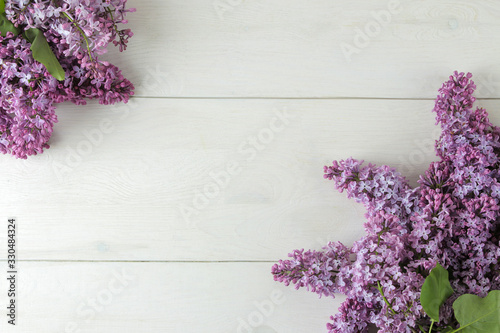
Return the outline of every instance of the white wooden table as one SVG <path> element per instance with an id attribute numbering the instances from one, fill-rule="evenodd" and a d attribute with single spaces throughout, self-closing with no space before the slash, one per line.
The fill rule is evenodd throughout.
<path id="1" fill-rule="evenodd" d="M 328 240 L 339 240 L 349 245 L 363 235 L 364 209 L 335 190 L 332 182 L 322 179 L 324 164 L 350 156 L 399 168 L 414 184 L 434 156 L 431 143 L 438 136 L 431 111 L 438 88 L 454 70 L 473 72 L 478 87 L 476 104 L 486 107 L 493 121 L 500 125 L 500 2 L 493 0 L 350 1 L 346 0 L 129 0 L 138 11 L 128 17 L 135 35 L 126 53 L 110 52 L 105 58 L 116 63 L 136 86 L 136 95 L 128 105 L 102 106 L 92 102 L 85 107 L 63 104 L 57 108 L 59 119 L 48 152 L 24 161 L 0 155 L 0 258 L 1 332 L 56 332 L 302 333 L 325 332 L 329 316 L 335 313 L 343 297 L 332 300 L 274 282 L 270 272 L 272 264 L 296 248 L 320 249 Z M 6 324 L 6 227 L 9 216 L 17 218 L 19 260 L 17 326 Z"/>

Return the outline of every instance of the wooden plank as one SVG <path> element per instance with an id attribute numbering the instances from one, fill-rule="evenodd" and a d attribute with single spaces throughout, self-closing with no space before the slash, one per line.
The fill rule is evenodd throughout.
<path id="1" fill-rule="evenodd" d="M 4 315 L 0 323 L 1 332 L 77 332 L 81 333 L 156 332 L 189 333 L 208 332 L 269 333 L 286 332 L 295 333 L 324 331 L 330 315 L 335 313 L 343 298 L 331 299 L 321 298 L 310 292 L 296 290 L 273 281 L 269 263 L 208 263 L 204 264 L 174 263 L 112 263 L 78 262 L 66 263 L 22 262 L 19 268 L 16 305 L 16 327 L 8 325 Z M 0 279 L 1 291 L 8 290 L 6 279 Z M 1 305 L 5 310 L 7 298 L 2 296 Z"/>
<path id="2" fill-rule="evenodd" d="M 497 60 L 500 46 L 500 28 L 497 18 L 500 13 L 500 3 L 493 0 L 466 1 L 424 0 L 349 1 L 251 0 L 189 0 L 154 0 L 148 1 L 130 0 L 130 5 L 139 10 L 128 18 L 135 34 L 126 53 L 120 54 L 115 50 L 105 57 L 120 66 L 137 87 L 137 96 L 192 97 L 363 97 L 404 98 L 434 98 L 443 81 L 456 70 L 474 72 L 480 97 L 500 97 L 500 65 Z"/>
<path id="3" fill-rule="evenodd" d="M 276 260 L 295 248 L 319 248 L 329 240 L 340 240 L 349 245 L 363 234 L 364 209 L 335 190 L 332 183 L 323 179 L 323 166 L 334 160 L 352 156 L 379 164 L 388 164 L 400 168 L 413 184 L 434 158 L 431 139 L 437 137 L 431 101 L 365 100 L 190 100 L 135 99 L 130 105 L 111 108 L 93 104 L 89 107 L 61 106 L 59 110 L 60 119 L 50 149 L 44 154 L 25 160 L 16 160 L 7 156 L 0 159 L 1 220 L 13 215 L 19 219 L 19 251 L 22 259 L 102 260 Z M 492 119 L 500 124 L 499 100 L 478 102 L 492 112 Z"/>
<path id="4" fill-rule="evenodd" d="M 4 156 L 0 161 L 0 222 L 16 216 L 19 273 L 16 328 L 9 326 L 5 317 L 0 322 L 0 332 L 185 332 L 289 333 L 322 332 L 343 298 L 317 300 L 317 295 L 273 282 L 270 270 L 272 263 L 296 248 L 318 248 L 333 239 L 349 245 L 363 234 L 364 209 L 335 191 L 332 183 L 322 179 L 322 167 L 333 160 L 352 156 L 372 162 L 396 166 L 414 183 L 434 158 L 431 141 L 438 136 L 431 111 L 437 90 L 455 69 L 474 72 L 478 97 L 500 98 L 498 52 L 500 3 L 492 0 L 369 1 L 201 0 L 129 0 L 138 11 L 128 17 L 135 35 L 127 52 L 121 54 L 115 50 L 101 58 L 117 64 L 138 88 L 130 105 L 102 106 L 92 103 L 86 108 L 64 104 L 58 107 L 59 120 L 49 151 L 25 161 Z M 481 100 L 495 122 L 500 124 L 499 100 Z M 0 292 L 8 291 L 6 278 L 0 279 Z M 6 244 L 5 232 L 0 234 L 0 244 Z M 5 265 L 6 251 L 2 250 L 0 259 Z M 0 299 L 0 306 L 7 307 L 6 297 Z"/>

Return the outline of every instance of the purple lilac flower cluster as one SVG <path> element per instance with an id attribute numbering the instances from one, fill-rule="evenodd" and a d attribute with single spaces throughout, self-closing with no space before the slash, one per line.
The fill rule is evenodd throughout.
<path id="1" fill-rule="evenodd" d="M 436 142 L 436 152 L 441 161 L 433 162 L 419 181 L 419 187 L 411 188 L 406 180 L 395 169 L 385 166 L 377 167 L 371 164 L 363 166 L 363 162 L 350 158 L 325 167 L 325 178 L 334 181 L 337 188 L 367 207 L 366 235 L 349 248 L 338 242 L 329 244 L 321 251 L 294 251 L 288 260 L 281 260 L 271 268 L 275 280 L 288 284 L 292 283 L 322 295 L 333 297 L 335 293 L 345 294 L 347 298 L 327 325 L 329 333 L 367 332 L 372 324 L 378 327 L 380 332 L 420 332 L 420 326 L 429 329 L 431 320 L 424 312 L 420 303 L 420 291 L 424 281 L 437 262 L 449 271 L 451 284 L 455 292 L 441 308 L 441 321 L 433 325 L 433 332 L 440 332 L 445 327 L 459 327 L 453 315 L 452 302 L 462 294 L 474 294 L 484 298 L 489 291 L 500 289 L 500 173 L 499 169 L 500 129 L 489 122 L 487 112 L 481 108 L 473 109 L 475 84 L 470 79 L 472 75 L 455 72 L 439 91 L 434 110 L 443 135 Z"/>
<path id="2" fill-rule="evenodd" d="M 134 86 L 122 74 L 119 68 L 105 61 L 99 60 L 99 56 L 105 53 L 110 42 L 119 47 L 121 51 L 125 50 L 129 38 L 133 35 L 130 29 L 119 29 L 117 24 L 126 23 L 125 15 L 136 10 L 125 8 L 127 0 L 5 0 L 5 13 L 8 20 L 23 31 L 34 27 L 41 30 L 65 73 L 65 80 L 59 81 L 51 76 L 43 65 L 34 60 L 30 48 L 30 44 L 21 34 L 16 36 L 10 32 L 0 39 L 0 152 L 22 158 L 42 152 L 46 149 L 53 130 L 53 126 L 57 121 L 54 104 L 69 101 L 79 105 L 86 104 L 85 99 L 96 99 L 102 104 L 113 104 L 121 101 L 126 102 L 133 93 Z"/>

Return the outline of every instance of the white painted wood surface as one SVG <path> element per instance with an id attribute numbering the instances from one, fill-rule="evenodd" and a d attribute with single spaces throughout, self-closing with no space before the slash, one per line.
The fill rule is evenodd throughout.
<path id="1" fill-rule="evenodd" d="M 102 106 L 94 102 L 83 108 L 64 103 L 58 107 L 59 120 L 48 152 L 24 161 L 0 157 L 0 217 L 4 226 L 8 217 L 17 217 L 20 266 L 18 327 L 8 327 L 4 314 L 0 317 L 1 332 L 230 332 L 281 333 L 326 332 L 325 324 L 343 299 L 317 299 L 317 295 L 275 283 L 269 271 L 273 263 L 296 248 L 319 248 L 331 239 L 350 244 L 362 235 L 364 209 L 338 192 L 322 176 L 322 165 L 350 156 L 399 168 L 413 184 L 434 158 L 431 143 L 439 135 L 431 112 L 438 87 L 454 69 L 473 72 L 478 85 L 477 104 L 487 108 L 493 121 L 500 125 L 500 82 L 498 13 L 500 5 L 497 1 L 401 1 L 397 7 L 395 1 L 173 0 L 129 1 L 138 11 L 129 18 L 135 35 L 126 53 L 111 52 L 107 57 L 119 65 L 137 86 L 137 95 L 128 105 Z M 341 48 L 360 44 L 359 29 L 375 29 L 349 61 Z M 6 231 L 0 233 L 0 259 L 5 272 Z M 1 308 L 5 308 L 6 279 L 0 279 Z M 385 22 L 377 33 L 375 17 Z"/>
<path id="2" fill-rule="evenodd" d="M 498 38 L 500 6 L 496 0 L 467 1 L 414 0 L 329 0 L 196 0 L 144 1 L 134 0 L 130 2 L 140 9 L 130 20 L 137 37 L 126 54 L 116 61 L 138 85 L 145 85 L 136 91 L 140 96 L 231 97 L 361 97 L 408 98 L 434 98 L 440 85 L 455 69 L 473 72 L 485 86 L 481 91 L 482 97 L 500 97 L 498 87 L 500 65 L 497 60 L 499 52 Z M 349 57 L 342 49 L 350 46 L 356 53 Z M 155 89 L 150 88 L 156 82 L 163 83 Z"/>
<path id="3" fill-rule="evenodd" d="M 15 329 L 8 327 L 4 319 L 0 323 L 1 332 L 94 332 L 98 333 L 125 332 L 245 332 L 255 326 L 254 332 L 286 332 L 323 331 L 331 312 L 330 308 L 338 306 L 342 299 L 318 299 L 308 292 L 289 292 L 285 286 L 275 284 L 269 277 L 268 263 L 160 263 L 58 262 L 25 262 L 20 265 L 20 293 L 18 297 L 19 312 L 18 317 L 19 323 Z M 2 278 L 0 285 L 4 290 L 7 284 Z"/>

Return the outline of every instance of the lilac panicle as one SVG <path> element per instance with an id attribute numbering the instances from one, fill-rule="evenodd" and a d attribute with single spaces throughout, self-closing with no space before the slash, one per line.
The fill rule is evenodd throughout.
<path id="1" fill-rule="evenodd" d="M 122 74 L 119 68 L 98 58 L 106 52 L 109 43 L 113 43 L 122 51 L 126 49 L 129 38 L 133 35 L 130 29 L 120 29 L 120 24 L 127 23 L 126 14 L 135 10 L 126 8 L 126 0 L 87 0 L 83 1 L 69 0 L 39 0 L 35 1 L 17 0 L 5 0 L 5 11 L 7 18 L 22 31 L 32 28 L 40 28 L 66 75 L 65 80 L 59 82 L 49 74 L 44 66 L 33 59 L 30 49 L 30 44 L 21 35 L 15 36 L 10 32 L 4 37 L 0 37 L 0 152 L 22 158 L 40 153 L 50 147 L 48 143 L 57 120 L 54 104 L 68 101 L 78 104 L 85 104 L 87 99 L 96 99 L 102 104 L 113 104 L 119 102 L 127 102 L 133 94 L 134 86 Z"/>
<path id="2" fill-rule="evenodd" d="M 340 291 L 337 288 L 336 277 L 341 267 L 345 267 L 349 261 L 349 251 L 344 245 L 339 242 L 331 242 L 320 251 L 311 251 L 297 250 L 289 255 L 292 259 L 288 260 L 281 260 L 273 266 L 272 272 L 276 281 L 282 282 L 286 285 L 295 284 L 296 288 L 305 287 L 309 290 L 320 295 L 331 296 Z"/>
<path id="3" fill-rule="evenodd" d="M 437 122 L 441 127 L 442 133 L 435 146 L 439 161 L 433 162 L 419 180 L 419 186 L 414 188 L 394 169 L 387 166 L 363 165 L 363 161 L 350 158 L 325 167 L 325 178 L 334 181 L 337 189 L 365 205 L 367 210 L 365 228 L 366 234 L 349 249 L 342 245 L 341 255 L 337 265 L 331 265 L 328 260 L 339 257 L 339 251 L 294 251 L 291 260 L 280 261 L 272 270 L 275 280 L 307 289 L 332 298 L 336 292 L 344 294 L 348 297 L 327 325 L 328 333 L 367 332 L 371 324 L 377 326 L 380 332 L 417 332 L 422 326 L 427 331 L 430 326 L 430 319 L 423 311 L 420 302 L 420 291 L 427 274 L 439 263 L 450 272 L 450 282 L 455 292 L 440 309 L 441 321 L 433 326 L 438 331 L 450 326 L 455 328 L 459 326 L 454 318 L 452 306 L 454 300 L 467 292 L 483 297 L 490 291 L 500 289 L 500 173 L 499 168 L 500 130 L 489 121 L 487 112 L 481 108 L 473 109 L 475 86 L 470 74 L 455 72 L 439 91 L 434 108 Z"/>
<path id="4" fill-rule="evenodd" d="M 407 222 L 408 216 L 416 202 L 416 196 L 405 178 L 393 168 L 386 166 L 378 167 L 372 164 L 366 166 L 362 166 L 364 162 L 349 158 L 348 159 L 339 161 L 333 161 L 332 166 L 324 166 L 324 178 L 335 181 L 336 188 L 341 192 L 346 191 L 349 198 L 353 198 L 358 202 L 364 203 L 369 217 L 377 212 L 381 211 L 398 216 L 403 224 Z"/>

